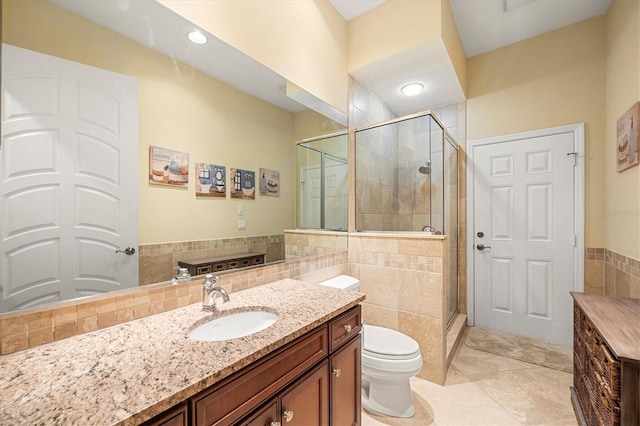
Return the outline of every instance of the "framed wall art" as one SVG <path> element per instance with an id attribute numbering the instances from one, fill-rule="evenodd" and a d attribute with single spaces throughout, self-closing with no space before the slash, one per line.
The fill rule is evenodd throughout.
<path id="1" fill-rule="evenodd" d="M 230 187 L 230 198 L 251 199 L 255 199 L 255 172 L 241 169 L 231 168 L 229 177 Z"/>
<path id="2" fill-rule="evenodd" d="M 638 126 L 640 123 L 640 102 L 636 102 L 617 122 L 616 149 L 616 157 L 617 171 L 621 172 L 631 167 L 639 164 L 640 144 L 640 132 L 638 132 Z"/>
<path id="3" fill-rule="evenodd" d="M 261 195 L 278 197 L 279 195 L 280 186 L 279 181 L 279 173 L 278 171 L 260 168 L 259 171 L 260 193 Z"/>
<path id="4" fill-rule="evenodd" d="M 180 187 L 188 187 L 189 177 L 189 154 L 169 149 L 154 146 L 150 146 L 149 163 L 149 183 L 156 185 L 164 185 Z"/>
<path id="5" fill-rule="evenodd" d="M 226 197 L 226 167 L 218 165 L 199 162 L 195 162 L 195 170 L 196 184 L 195 186 L 196 196 L 224 198 Z"/>

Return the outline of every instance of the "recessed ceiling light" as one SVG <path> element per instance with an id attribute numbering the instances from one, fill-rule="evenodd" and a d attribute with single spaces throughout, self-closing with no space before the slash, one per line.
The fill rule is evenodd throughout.
<path id="1" fill-rule="evenodd" d="M 205 35 L 198 31 L 192 31 L 187 34 L 188 39 L 192 42 L 196 44 L 200 44 L 201 45 L 207 43 L 207 38 Z"/>
<path id="2" fill-rule="evenodd" d="M 401 90 L 402 93 L 407 96 L 415 96 L 422 92 L 424 88 L 423 84 L 419 83 L 411 83 L 402 87 Z"/>

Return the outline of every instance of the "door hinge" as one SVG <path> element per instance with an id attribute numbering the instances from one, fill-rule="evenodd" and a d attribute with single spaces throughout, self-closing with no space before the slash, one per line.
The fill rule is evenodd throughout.
<path id="1" fill-rule="evenodd" d="M 568 156 L 572 156 L 573 160 L 573 166 L 575 167 L 577 164 L 577 160 L 578 152 L 571 152 L 566 154 Z"/>

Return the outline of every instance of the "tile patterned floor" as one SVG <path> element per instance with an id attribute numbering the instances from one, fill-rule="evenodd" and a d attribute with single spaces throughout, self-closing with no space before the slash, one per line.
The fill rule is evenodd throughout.
<path id="1" fill-rule="evenodd" d="M 390 425 L 399 426 L 454 425 L 458 426 L 475 425 L 550 425 L 554 426 L 561 425 L 572 426 L 577 424 L 571 404 L 569 387 L 572 383 L 572 374 L 471 349 L 462 342 L 455 355 L 448 373 L 445 386 L 440 386 L 421 379 L 413 378 L 411 384 L 414 394 L 414 403 L 416 407 L 416 416 L 410 419 L 398 419 L 387 417 L 364 411 L 362 415 L 362 426 Z"/>

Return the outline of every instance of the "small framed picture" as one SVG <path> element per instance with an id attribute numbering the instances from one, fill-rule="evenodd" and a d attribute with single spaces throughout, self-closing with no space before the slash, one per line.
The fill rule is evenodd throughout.
<path id="1" fill-rule="evenodd" d="M 149 183 L 156 185 L 163 185 L 188 188 L 189 176 L 189 154 L 169 149 L 154 146 L 150 146 L 149 163 Z"/>
<path id="2" fill-rule="evenodd" d="M 196 189 L 196 196 L 222 198 L 226 198 L 226 167 L 218 165 L 198 162 L 195 163 Z"/>
<path id="3" fill-rule="evenodd" d="M 278 171 L 260 168 L 259 171 L 260 193 L 262 195 L 279 197 L 279 173 Z"/>
<path id="4" fill-rule="evenodd" d="M 251 199 L 255 199 L 255 172 L 241 169 L 231 168 L 230 171 L 229 181 L 230 185 L 230 198 Z"/>
<path id="5" fill-rule="evenodd" d="M 640 102 L 636 102 L 617 122 L 616 149 L 616 155 L 617 171 L 621 172 L 631 167 L 639 164 L 640 144 L 640 132 L 638 132 L 638 126 L 640 123 Z"/>

